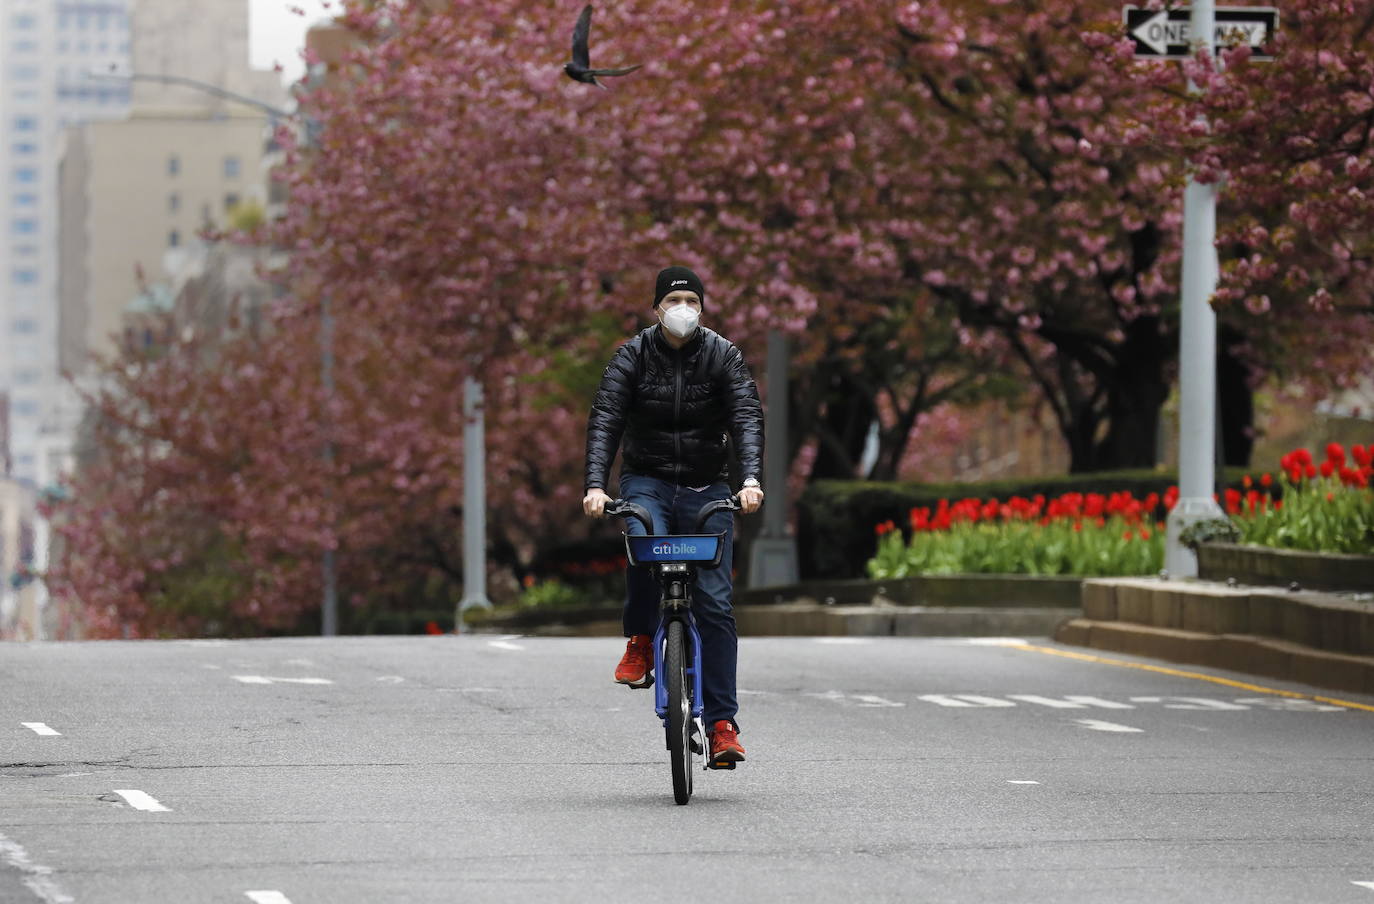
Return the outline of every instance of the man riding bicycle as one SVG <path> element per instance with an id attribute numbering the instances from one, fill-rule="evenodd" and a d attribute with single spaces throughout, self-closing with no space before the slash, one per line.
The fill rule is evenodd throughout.
<path id="1" fill-rule="evenodd" d="M 605 492 L 610 468 L 623 439 L 620 497 L 648 509 L 658 532 L 687 532 L 704 503 L 729 498 L 729 443 L 732 439 L 743 478 L 738 496 L 744 513 L 756 511 L 764 500 L 759 478 L 763 447 L 763 415 L 757 387 L 739 349 L 719 334 L 698 324 L 704 301 L 704 284 L 689 268 L 674 265 L 658 273 L 653 308 L 660 322 L 641 331 L 618 349 L 605 370 L 592 405 L 587 432 L 585 514 L 601 518 L 611 497 Z M 719 568 L 700 570 L 691 607 L 702 639 L 703 720 L 709 732 L 712 761 L 743 762 L 744 750 L 738 739 L 736 677 L 738 639 L 731 607 L 733 515 L 719 511 L 705 524 L 707 533 L 724 533 L 724 551 Z M 615 680 L 634 689 L 652 685 L 652 637 L 658 624 L 658 586 L 646 567 L 629 567 L 623 624 L 628 646 L 615 672 Z M 646 532 L 635 518 L 626 525 L 632 535 Z"/>

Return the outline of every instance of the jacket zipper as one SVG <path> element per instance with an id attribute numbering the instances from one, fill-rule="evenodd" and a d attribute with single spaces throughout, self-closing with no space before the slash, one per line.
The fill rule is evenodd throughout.
<path id="1" fill-rule="evenodd" d="M 683 385 L 683 358 L 681 349 L 674 349 L 676 362 L 675 375 L 675 394 L 673 430 L 674 436 L 674 478 L 680 478 L 683 467 L 681 460 L 680 441 L 680 422 L 681 400 Z"/>

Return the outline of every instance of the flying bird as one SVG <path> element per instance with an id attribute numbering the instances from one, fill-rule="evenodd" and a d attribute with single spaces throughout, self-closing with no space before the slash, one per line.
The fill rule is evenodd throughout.
<path id="1" fill-rule="evenodd" d="M 564 65 L 564 72 L 573 80 L 583 83 L 592 84 L 605 89 L 605 85 L 598 81 L 597 77 L 623 76 L 640 68 L 644 64 L 638 64 L 622 68 L 606 69 L 590 69 L 589 38 L 591 17 L 593 9 L 591 4 L 586 4 L 577 21 L 572 38 L 572 60 Z"/>

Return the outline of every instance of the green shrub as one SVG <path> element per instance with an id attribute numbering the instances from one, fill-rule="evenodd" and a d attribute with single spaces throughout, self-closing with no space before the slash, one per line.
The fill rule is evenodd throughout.
<path id="1" fill-rule="evenodd" d="M 570 585 L 554 578 L 534 583 L 520 594 L 520 605 L 526 607 L 575 607 L 602 604 L 607 601 L 607 597 L 589 588 Z"/>

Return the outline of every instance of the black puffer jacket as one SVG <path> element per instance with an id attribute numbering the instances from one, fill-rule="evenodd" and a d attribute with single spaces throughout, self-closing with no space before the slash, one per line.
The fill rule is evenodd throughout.
<path id="1" fill-rule="evenodd" d="M 697 488 L 728 478 L 727 434 L 733 439 L 743 478 L 759 478 L 763 445 L 762 408 L 755 383 L 739 349 L 714 331 L 699 326 L 691 340 L 678 350 L 671 348 L 656 325 L 643 330 L 618 349 L 605 370 L 590 412 L 587 431 L 586 488 L 607 488 L 610 468 L 623 437 L 623 471 L 650 476 Z"/>

